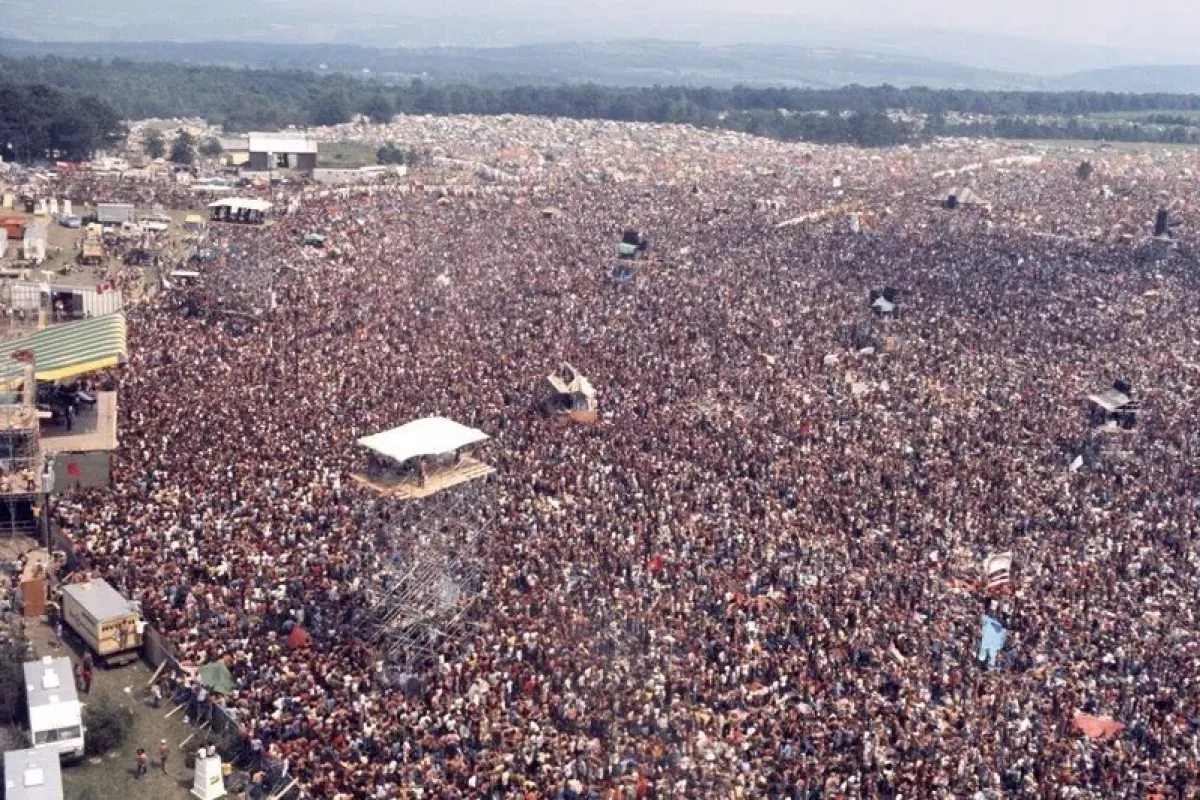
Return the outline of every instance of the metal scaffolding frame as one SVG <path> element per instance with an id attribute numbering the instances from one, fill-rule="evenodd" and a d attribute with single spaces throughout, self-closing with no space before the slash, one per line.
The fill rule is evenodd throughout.
<path id="1" fill-rule="evenodd" d="M 0 367 L 0 535 L 37 534 L 39 529 L 38 514 L 43 505 L 45 490 L 43 477 L 47 470 L 40 444 L 40 422 L 37 411 L 35 370 L 33 364 L 13 361 Z"/>
<path id="2" fill-rule="evenodd" d="M 368 637 L 379 649 L 387 669 L 402 674 L 415 674 L 437 661 L 438 653 L 468 625 L 472 606 L 482 587 L 483 565 L 482 538 L 488 529 L 493 506 L 487 502 L 487 483 L 473 483 L 399 507 L 387 525 L 384 536 L 387 553 L 384 564 L 367 588 L 367 606 L 364 629 Z"/>

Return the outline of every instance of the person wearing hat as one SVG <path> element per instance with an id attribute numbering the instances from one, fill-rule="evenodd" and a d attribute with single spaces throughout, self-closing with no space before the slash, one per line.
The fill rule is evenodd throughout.
<path id="1" fill-rule="evenodd" d="M 160 767 L 164 775 L 167 771 L 167 763 L 170 750 L 166 739 L 162 739 L 158 747 L 157 754 Z"/>

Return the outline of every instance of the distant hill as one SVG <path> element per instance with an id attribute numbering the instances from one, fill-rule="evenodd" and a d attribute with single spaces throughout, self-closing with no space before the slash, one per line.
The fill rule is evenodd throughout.
<path id="1" fill-rule="evenodd" d="M 590 82 L 631 87 L 662 85 L 729 87 L 737 84 L 830 88 L 856 84 L 992 90 L 1075 90 L 1150 93 L 1200 93 L 1200 66 L 1127 66 L 1049 75 L 974 68 L 953 62 L 907 56 L 893 50 L 863 51 L 840 48 L 765 44 L 715 45 L 663 40 L 623 40 L 608 42 L 561 42 L 500 47 L 378 48 L 344 44 L 285 44 L 232 41 L 196 42 L 37 42 L 0 38 L 0 56 L 52 55 L 76 58 L 118 58 L 138 61 L 368 74 L 385 78 L 425 78 L 438 82 L 464 82 L 491 85 L 543 85 Z"/>
<path id="2" fill-rule="evenodd" d="M 1132 66 L 1084 71 L 1057 77 L 1049 82 L 1050 88 L 1112 92 L 1194 94 L 1200 93 L 1200 66 L 1179 65 L 1175 66 Z"/>
<path id="3" fill-rule="evenodd" d="M 586 82 L 633 86 L 664 84 L 724 87 L 739 84 L 833 87 L 851 84 L 993 89 L 1038 88 L 1040 79 L 902 55 L 780 45 L 745 45 L 715 46 L 659 40 L 630 40 L 601 43 L 553 43 L 494 48 L 373 48 L 336 44 L 287 45 L 245 42 L 32 42 L 0 38 L 0 55 L 52 55 L 247 67 L 364 72 L 385 76 L 424 76 L 434 80 L 537 83 Z"/>

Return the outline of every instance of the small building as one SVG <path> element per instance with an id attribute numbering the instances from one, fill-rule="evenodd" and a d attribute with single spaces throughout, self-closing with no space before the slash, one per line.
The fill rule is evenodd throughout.
<path id="1" fill-rule="evenodd" d="M 57 657 L 45 656 L 40 661 L 26 662 L 23 667 L 28 709 L 29 734 L 34 749 L 47 751 L 59 756 L 76 757 L 84 755 L 84 730 L 82 724 L 82 706 L 78 698 L 71 661 L 65 656 Z"/>
<path id="2" fill-rule="evenodd" d="M 4 797 L 8 800 L 63 800 L 64 796 L 59 758 L 53 753 L 45 750 L 25 749 L 4 752 Z"/>
<path id="3" fill-rule="evenodd" d="M 311 175 L 316 168 L 318 148 L 317 141 L 298 135 L 278 135 L 259 133 L 250 133 L 248 139 L 249 160 L 248 165 L 250 170 L 256 172 L 265 172 L 277 170 L 287 170 Z"/>
<path id="4" fill-rule="evenodd" d="M 220 161 L 225 165 L 231 167 L 239 167 L 249 163 L 249 139 L 245 136 L 234 136 L 232 137 L 217 137 L 217 141 L 221 149 Z"/>
<path id="5" fill-rule="evenodd" d="M 96 214 L 97 222 L 102 225 L 120 225 L 127 222 L 131 223 L 135 221 L 135 205 L 127 203 L 99 203 L 96 207 Z"/>
<path id="6" fill-rule="evenodd" d="M 359 439 L 356 443 L 368 451 L 365 474 L 353 475 L 355 480 L 383 494 L 403 499 L 421 498 L 462 483 L 484 477 L 494 472 L 493 468 L 465 455 L 462 448 L 489 439 L 486 434 L 443 417 L 431 417 L 413 421 L 399 427 Z"/>

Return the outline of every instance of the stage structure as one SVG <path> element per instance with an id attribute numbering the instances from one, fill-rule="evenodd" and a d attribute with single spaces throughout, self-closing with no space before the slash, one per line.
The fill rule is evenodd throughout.
<path id="1" fill-rule="evenodd" d="M 381 653 L 387 674 L 393 679 L 410 680 L 434 662 L 444 645 L 459 635 L 482 588 L 482 580 L 485 573 L 483 549 L 493 507 L 486 499 L 486 483 L 476 482 L 457 491 L 442 493 L 420 504 L 405 504 L 397 517 L 391 519 L 379 545 L 388 555 L 366 589 L 367 605 L 363 628 Z"/>
<path id="2" fill-rule="evenodd" d="M 492 467 L 466 455 L 463 448 L 488 439 L 486 434 L 443 417 L 429 417 L 411 422 L 399 427 L 359 439 L 357 443 L 368 451 L 365 473 L 352 476 L 358 482 L 384 495 L 401 499 L 417 499 L 427 497 L 454 486 L 485 477 L 495 471 Z"/>

